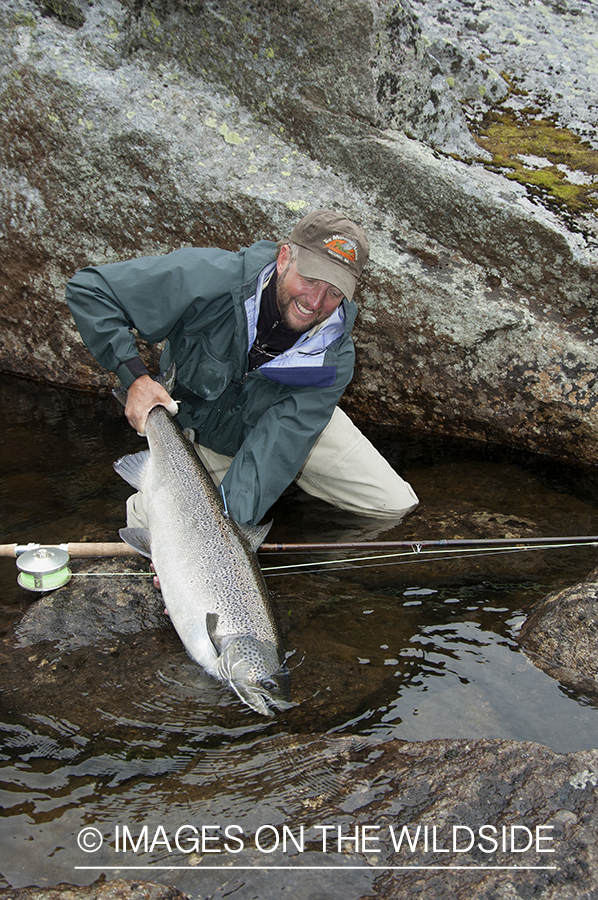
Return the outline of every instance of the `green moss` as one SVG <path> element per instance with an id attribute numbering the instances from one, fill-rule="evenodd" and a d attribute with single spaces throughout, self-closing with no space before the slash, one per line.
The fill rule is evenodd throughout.
<path id="1" fill-rule="evenodd" d="M 81 9 L 74 0 L 41 0 L 42 9 L 51 15 L 55 16 L 66 26 L 76 29 L 80 28 L 85 22 L 85 17 Z"/>
<path id="2" fill-rule="evenodd" d="M 28 12 L 24 13 L 20 12 L 16 12 L 14 15 L 14 21 L 17 26 L 24 26 L 35 29 L 37 26 L 37 22 L 35 18 L 32 14 Z"/>
<path id="3" fill-rule="evenodd" d="M 511 111 L 492 112 L 487 115 L 482 126 L 474 136 L 478 144 L 493 155 L 487 166 L 526 186 L 532 192 L 573 212 L 595 212 L 598 208 L 598 152 L 567 129 L 558 127 L 552 119 L 536 118 L 533 111 L 515 113 Z M 576 184 L 571 179 L 570 172 L 583 172 L 588 183 Z M 540 168 L 523 158 L 534 157 L 545 162 Z M 563 171 L 557 166 L 564 166 L 569 172 Z"/>

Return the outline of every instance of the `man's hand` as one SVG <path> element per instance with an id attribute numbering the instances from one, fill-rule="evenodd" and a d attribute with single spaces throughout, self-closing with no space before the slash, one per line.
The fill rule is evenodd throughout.
<path id="1" fill-rule="evenodd" d="M 127 401 L 125 409 L 125 414 L 131 426 L 141 435 L 145 434 L 145 428 L 147 417 L 151 409 L 158 405 L 163 405 L 171 415 L 175 415 L 178 410 L 178 405 L 161 385 L 148 375 L 142 375 L 132 383 L 127 392 Z"/>

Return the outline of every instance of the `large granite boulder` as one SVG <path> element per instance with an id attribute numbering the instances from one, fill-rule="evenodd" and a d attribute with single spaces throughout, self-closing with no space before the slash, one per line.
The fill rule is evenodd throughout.
<path id="1" fill-rule="evenodd" d="M 589 145 L 572 161 L 581 139 L 595 130 L 596 15 L 591 3 L 526 7 L 518 30 L 507 0 L 484 4 L 409 4 L 404 0 L 346 0 L 342 3 L 180 3 L 169 0 L 7 0 L 2 6 L 0 52 L 2 128 L 0 139 L 0 204 L 3 238 L 0 366 L 3 370 L 78 387 L 106 388 L 111 382 L 84 350 L 63 301 L 64 284 L 77 267 L 200 243 L 235 248 L 258 238 L 285 235 L 300 215 L 317 206 L 334 206 L 356 217 L 372 236 L 372 257 L 359 292 L 358 368 L 344 405 L 359 420 L 408 424 L 457 435 L 496 441 L 593 462 L 598 458 L 594 333 L 596 268 L 595 147 Z M 551 73 L 548 62 L 561 52 L 561 66 L 580 67 L 575 83 Z M 568 129 L 544 124 L 569 103 Z M 529 122 L 545 129 L 532 147 L 527 138 Z M 515 131 L 515 150 L 504 151 L 506 136 Z"/>

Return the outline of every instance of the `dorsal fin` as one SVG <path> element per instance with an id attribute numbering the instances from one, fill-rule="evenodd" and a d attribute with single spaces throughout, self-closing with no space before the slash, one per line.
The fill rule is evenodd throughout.
<path id="1" fill-rule="evenodd" d="M 256 525 L 238 525 L 239 529 L 250 545 L 252 549 L 256 552 L 264 541 L 272 526 L 274 520 L 272 520 L 264 525 L 254 526 Z"/>

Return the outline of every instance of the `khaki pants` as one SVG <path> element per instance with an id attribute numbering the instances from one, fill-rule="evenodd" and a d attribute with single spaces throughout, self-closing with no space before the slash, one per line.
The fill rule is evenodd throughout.
<path id="1" fill-rule="evenodd" d="M 398 522 L 418 505 L 418 498 L 409 484 L 401 478 L 342 410 L 337 407 L 330 421 L 316 442 L 295 481 L 306 493 L 319 498 L 341 509 L 364 516 Z M 195 448 L 216 484 L 220 484 L 233 459 L 196 444 Z M 147 527 L 139 494 L 135 494 L 127 501 L 127 522 L 130 527 Z"/>

